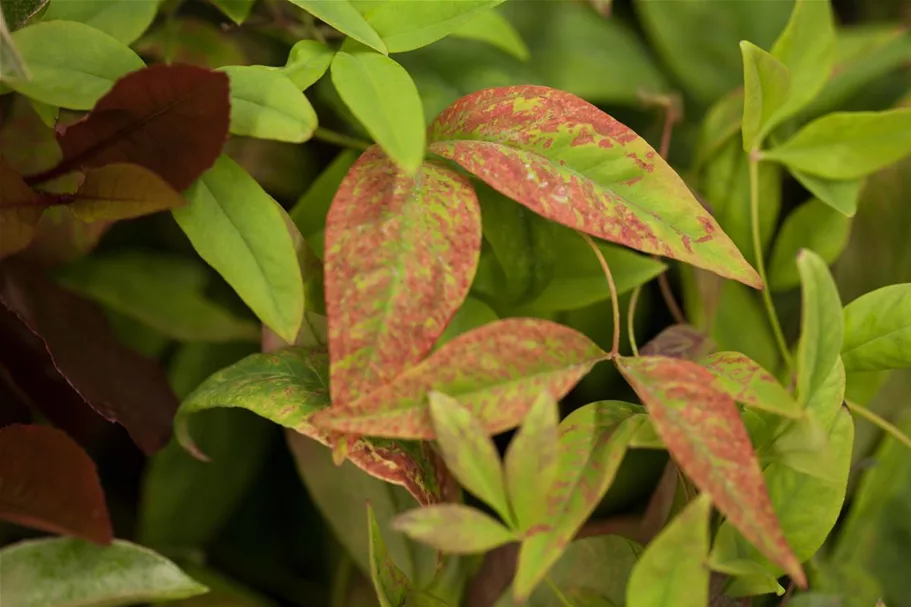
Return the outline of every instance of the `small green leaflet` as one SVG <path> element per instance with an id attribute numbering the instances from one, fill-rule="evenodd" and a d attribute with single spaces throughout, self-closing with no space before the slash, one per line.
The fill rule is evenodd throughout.
<path id="1" fill-rule="evenodd" d="M 323 43 L 313 40 L 299 40 L 290 50 L 285 66 L 277 69 L 286 76 L 302 91 L 314 84 L 327 72 L 334 56 L 334 52 Z"/>
<path id="2" fill-rule="evenodd" d="M 705 607 L 709 602 L 709 571 L 706 562 L 709 553 L 711 500 L 707 494 L 703 493 L 687 505 L 685 509 L 671 521 L 665 529 L 648 544 L 632 572 L 627 588 L 626 603 L 628 607 Z"/>
<path id="3" fill-rule="evenodd" d="M 289 0 L 289 1 L 348 36 L 382 53 L 387 53 L 386 46 L 377 33 L 351 3 L 347 0 Z"/>
<path id="4" fill-rule="evenodd" d="M 230 66 L 219 69 L 227 74 L 230 80 L 231 123 L 230 128 L 232 134 L 295 143 L 301 143 L 310 139 L 317 126 L 317 116 L 309 101 L 301 92 L 301 88 L 287 76 L 278 70 L 271 70 L 261 66 Z"/>
<path id="5" fill-rule="evenodd" d="M 737 352 L 719 352 L 710 355 L 701 363 L 716 377 L 715 387 L 731 396 L 735 401 L 786 417 L 797 418 L 802 415 L 801 409 L 785 388 L 781 386 L 769 372 L 745 355 Z"/>
<path id="6" fill-rule="evenodd" d="M 443 552 L 453 554 L 473 554 L 486 552 L 500 546 L 517 540 L 513 533 L 501 524 L 479 510 L 459 504 L 436 504 L 408 511 L 395 518 L 392 524 L 393 528 L 406 534 L 413 539 L 430 545 Z"/>
<path id="7" fill-rule="evenodd" d="M 798 255 L 797 264 L 801 279 L 802 288 L 801 336 L 798 348 L 797 363 L 797 394 L 801 403 L 806 403 L 823 382 L 835 364 L 841 351 L 844 332 L 844 323 L 841 311 L 841 304 L 837 288 L 825 261 L 817 254 L 804 248 Z"/>
<path id="8" fill-rule="evenodd" d="M 771 54 L 747 41 L 741 41 L 740 46 L 743 58 L 744 80 L 744 102 L 742 124 L 743 148 L 747 152 L 759 147 L 767 134 L 779 121 L 778 112 L 788 100 L 791 90 L 791 78 L 787 67 Z"/>
<path id="9" fill-rule="evenodd" d="M 412 584 L 395 564 L 388 553 L 378 524 L 371 505 L 367 503 L 367 513 L 369 536 L 370 568 L 371 578 L 381 607 L 401 607 Z"/>
<path id="10" fill-rule="evenodd" d="M 848 371 L 868 371 L 911 367 L 911 283 L 886 286 L 861 296 L 846 306 L 844 310 L 845 335 L 841 356 Z"/>

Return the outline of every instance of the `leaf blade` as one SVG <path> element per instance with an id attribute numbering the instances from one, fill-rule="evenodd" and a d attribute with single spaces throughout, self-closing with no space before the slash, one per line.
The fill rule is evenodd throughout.
<path id="1" fill-rule="evenodd" d="M 402 604 L 411 586 L 410 582 L 395 564 L 387 551 L 374 511 L 368 501 L 367 506 L 367 513 L 369 533 L 369 553 L 371 578 L 381 607 L 397 607 Z"/>
<path id="2" fill-rule="evenodd" d="M 837 288 L 826 263 L 818 254 L 804 248 L 798 256 L 797 265 L 801 277 L 802 289 L 801 336 L 798 348 L 797 389 L 798 398 L 803 403 L 807 402 L 823 382 L 838 359 L 842 347 L 844 332 L 844 320 L 841 311 L 841 303 Z"/>
<path id="3" fill-rule="evenodd" d="M 426 543 L 444 552 L 455 554 L 473 554 L 487 551 L 502 545 L 515 541 L 514 535 L 505 527 L 487 515 L 473 508 L 459 504 L 439 504 L 408 511 L 398 516 L 392 521 L 393 528 L 416 540 Z"/>
<path id="4" fill-rule="evenodd" d="M 230 81 L 231 99 L 230 132 L 236 135 L 293 143 L 303 143 L 311 138 L 317 127 L 317 116 L 311 104 L 301 92 L 301 88 L 281 71 L 267 69 L 261 66 L 227 66 L 218 70 L 227 75 Z"/>
<path id="5" fill-rule="evenodd" d="M 800 406 L 769 372 L 745 355 L 737 352 L 719 352 L 710 355 L 703 364 L 717 378 L 716 387 L 729 395 L 736 401 L 786 417 L 795 418 L 803 415 Z"/>
<path id="6" fill-rule="evenodd" d="M 844 310 L 845 335 L 842 350 L 842 356 L 847 370 L 854 371 L 875 370 L 906 367 L 911 365 L 911 359 L 908 355 L 908 349 L 911 342 L 911 325 L 908 321 L 909 315 L 907 311 L 911 306 L 911 284 L 897 284 L 884 287 L 861 296 L 846 306 Z"/>

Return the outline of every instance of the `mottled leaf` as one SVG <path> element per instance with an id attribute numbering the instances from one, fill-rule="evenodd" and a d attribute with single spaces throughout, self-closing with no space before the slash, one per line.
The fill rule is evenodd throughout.
<path id="1" fill-rule="evenodd" d="M 116 540 L 111 545 L 103 547 L 77 539 L 52 538 L 26 541 L 5 547 L 0 553 L 0 602 L 18 607 L 53 607 L 68 606 L 91 607 L 111 607 L 184 598 L 205 593 L 209 590 L 188 577 L 174 564 L 157 553 L 126 541 Z"/>
<path id="2" fill-rule="evenodd" d="M 781 386 L 772 374 L 745 355 L 737 352 L 720 352 L 709 355 L 702 364 L 716 377 L 715 387 L 728 395 L 736 401 L 769 412 L 786 417 L 796 418 L 802 415 L 801 408 L 785 388 Z"/>
<path id="3" fill-rule="evenodd" d="M 211 168 L 184 193 L 189 205 L 173 210 L 174 217 L 200 256 L 224 278 L 258 317 L 289 344 L 294 342 L 302 321 L 304 302 L 303 284 L 294 244 L 285 222 L 286 214 L 244 170 L 227 156 L 222 155 Z"/>
<path id="4" fill-rule="evenodd" d="M 848 371 L 865 371 L 911 367 L 911 284 L 897 284 L 884 287 L 861 296 L 846 306 L 844 310 L 845 333 L 841 356 Z"/>
<path id="5" fill-rule="evenodd" d="M 77 110 L 90 110 L 118 79 L 129 73 L 144 68 L 142 60 L 129 48 L 114 38 L 86 24 L 67 21 L 47 21 L 34 24 L 13 33 L 12 40 L 28 68 L 30 76 L 29 80 L 4 78 L 5 83 L 18 92 L 49 105 Z"/>
<path id="6" fill-rule="evenodd" d="M 690 193 L 685 184 L 642 138 L 597 108 L 572 95 L 544 87 L 522 86 L 488 89 L 462 98 L 441 114 L 430 127 L 431 151 L 454 161 L 502 193 L 550 219 L 592 235 L 646 252 L 670 256 L 759 288 L 762 282 L 707 212 Z"/>
<path id="7" fill-rule="evenodd" d="M 548 321 L 532 319 L 505 319 L 482 327 L 458 337 L 406 371 L 395 380 L 344 406 L 335 405 L 311 418 L 315 426 L 347 433 L 430 440 L 435 437 L 426 403 L 426 395 L 431 390 L 441 391 L 455 398 L 481 420 L 488 434 L 501 432 L 518 424 L 536 396 L 546 389 L 557 399 L 562 398 L 594 365 L 608 356 L 586 337 L 572 330 Z"/>
<path id="8" fill-rule="evenodd" d="M 372 508 L 368 502 L 367 507 L 367 513 L 369 533 L 370 571 L 374 587 L 381 607 L 396 607 L 401 606 L 411 586 L 410 582 L 407 578 L 395 564 L 388 553 L 378 524 Z"/>
<path id="9" fill-rule="evenodd" d="M 802 586 L 806 586 L 806 579 L 801 566 L 785 539 L 769 498 L 756 455 L 733 399 L 713 387 L 714 378 L 710 372 L 689 361 L 660 357 L 618 358 L 618 368 L 645 404 L 658 434 L 683 470 L 701 490 L 709 494 L 719 511 L 765 555 L 781 566 Z"/>
<path id="10" fill-rule="evenodd" d="M 157 13 L 160 2 L 156 0 L 63 0 L 51 3 L 43 19 L 70 21 L 84 23 L 113 37 L 124 44 L 129 45 L 136 41 L 153 22 Z"/>
<path id="11" fill-rule="evenodd" d="M 797 356 L 797 394 L 801 403 L 806 403 L 826 378 L 838 359 L 842 346 L 844 331 L 844 323 L 841 311 L 842 306 L 836 285 L 824 260 L 817 254 L 804 248 L 798 255 L 797 264 L 801 279 L 802 289 L 801 334 Z"/>
<path id="12" fill-rule="evenodd" d="M 781 121 L 780 111 L 789 98 L 792 86 L 791 78 L 787 67 L 773 55 L 767 52 L 748 41 L 741 41 L 740 46 L 743 58 L 744 82 L 744 100 L 742 124 L 743 148 L 748 152 L 760 146 L 768 133 Z"/>
<path id="13" fill-rule="evenodd" d="M 505 0 L 438 0 L 431 3 L 406 0 L 388 0 L 381 3 L 367 5 L 369 9 L 363 11 L 367 21 L 379 35 L 390 53 L 410 51 L 432 43 L 455 31 L 478 15 L 503 2 Z"/>
<path id="14" fill-rule="evenodd" d="M 485 552 L 497 547 L 518 540 L 511 531 L 487 515 L 473 508 L 458 504 L 439 504 L 407 511 L 393 520 L 393 528 L 407 535 L 413 539 L 430 545 L 443 552 L 455 554 L 471 554 Z"/>
<path id="15" fill-rule="evenodd" d="M 351 3 L 347 0 L 289 0 L 309 13 L 350 37 L 382 53 L 387 53 L 386 45 L 377 33 Z"/>
<path id="16" fill-rule="evenodd" d="M 456 400 L 440 392 L 431 392 L 428 396 L 430 415 L 437 441 L 448 469 L 464 488 L 491 506 L 505 521 L 511 521 L 512 516 L 506 492 L 503 470 L 496 447 L 477 418 Z"/>
<path id="17" fill-rule="evenodd" d="M 842 180 L 834 180 L 813 175 L 791 168 L 789 172 L 812 194 L 819 200 L 847 217 L 853 217 L 856 213 L 859 196 L 864 184 L 864 179 Z"/>
<path id="18" fill-rule="evenodd" d="M 709 354 L 716 348 L 710 337 L 703 332 L 690 325 L 684 324 L 675 324 L 665 329 L 655 337 L 640 348 L 641 354 L 647 356 L 661 356 L 686 360 L 697 361 Z"/>
<path id="19" fill-rule="evenodd" d="M 537 523 L 546 520 L 547 496 L 556 478 L 559 443 L 559 408 L 553 397 L 543 392 L 530 407 L 518 431 L 511 440 L 504 461 L 505 481 L 510 503 L 520 531 L 525 532 Z"/>
<path id="20" fill-rule="evenodd" d="M 230 79 L 230 130 L 232 134 L 293 143 L 301 143 L 310 139 L 317 126 L 317 117 L 313 108 L 296 83 L 280 71 L 268 69 L 262 66 L 228 66 L 220 69 Z"/>
<path id="21" fill-rule="evenodd" d="M 523 61 L 529 59 L 529 50 L 519 34 L 508 20 L 495 10 L 484 10 L 452 32 L 452 36 L 456 37 L 482 41 L 493 45 Z"/>
<path id="22" fill-rule="evenodd" d="M 302 91 L 316 83 L 328 70 L 335 53 L 323 43 L 313 40 L 299 40 L 290 50 L 285 66 L 278 70 L 286 76 Z"/>
<path id="23" fill-rule="evenodd" d="M 346 177 L 334 199 L 326 221 L 325 285 L 332 367 L 333 405 L 345 405 L 392 380 L 427 353 L 467 294 L 476 267 L 481 235 L 480 214 L 474 193 L 467 181 L 440 165 L 425 162 L 416 178 L 407 177 L 376 147 L 362 155 Z"/>
<path id="24" fill-rule="evenodd" d="M 64 199 L 71 200 L 71 208 L 76 217 L 85 222 L 106 221 L 133 218 L 169 209 L 173 209 L 186 204 L 180 194 L 154 172 L 135 164 L 116 163 L 85 171 L 84 180 L 75 194 Z"/>
<path id="25" fill-rule="evenodd" d="M 112 541 L 112 531 L 104 496 L 94 463 L 88 455 L 63 432 L 47 426 L 14 424 L 0 429 L 0 518 L 19 524 L 54 533 L 72 535 L 103 544 Z"/>
<path id="26" fill-rule="evenodd" d="M 630 607 L 705 607 L 709 602 L 709 570 L 705 562 L 709 554 L 711 501 L 708 494 L 703 493 L 687 505 L 645 549 L 632 572 L 627 589 L 626 604 Z"/>

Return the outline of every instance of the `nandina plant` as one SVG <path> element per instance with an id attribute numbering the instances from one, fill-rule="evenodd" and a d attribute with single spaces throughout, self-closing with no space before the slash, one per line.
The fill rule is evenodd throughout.
<path id="1" fill-rule="evenodd" d="M 903 370 L 911 366 L 911 257 L 905 254 L 911 147 L 911 38 L 897 26 L 862 22 L 883 15 L 857 1 L 838 16 L 828 0 L 738 2 L 422 0 L 1 0 L 0 10 L 0 507 L 0 603 L 5 607 L 110 607 L 162 601 L 185 607 L 300 605 L 649 607 L 910 605 L 911 439 Z"/>

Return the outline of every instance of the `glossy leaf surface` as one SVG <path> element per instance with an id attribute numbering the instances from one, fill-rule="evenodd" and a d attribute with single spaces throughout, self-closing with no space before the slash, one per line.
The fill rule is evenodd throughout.
<path id="1" fill-rule="evenodd" d="M 280 71 L 267 69 L 261 66 L 229 66 L 220 69 L 229 77 L 231 94 L 230 101 L 231 107 L 230 130 L 232 134 L 293 143 L 301 143 L 310 139 L 317 126 L 317 117 L 313 108 L 296 83 Z"/>
<path id="2" fill-rule="evenodd" d="M 844 323 L 841 311 L 841 302 L 836 285 L 824 260 L 814 252 L 804 249 L 798 255 L 797 266 L 801 277 L 802 289 L 801 335 L 797 358 L 797 394 L 803 404 L 811 397 L 827 377 L 838 358 L 841 350 L 844 333 Z"/>
<path id="3" fill-rule="evenodd" d="M 464 554 L 482 553 L 517 539 L 505 526 L 478 510 L 459 504 L 438 504 L 409 511 L 397 517 L 393 522 L 393 528 L 407 535 L 413 539 L 430 545 L 445 553 Z"/>
<path id="4" fill-rule="evenodd" d="M 848 304 L 844 310 L 845 333 L 842 356 L 846 369 L 852 371 L 865 371 L 911 367 L 911 284 L 897 284 L 884 287 L 866 294 Z"/>

